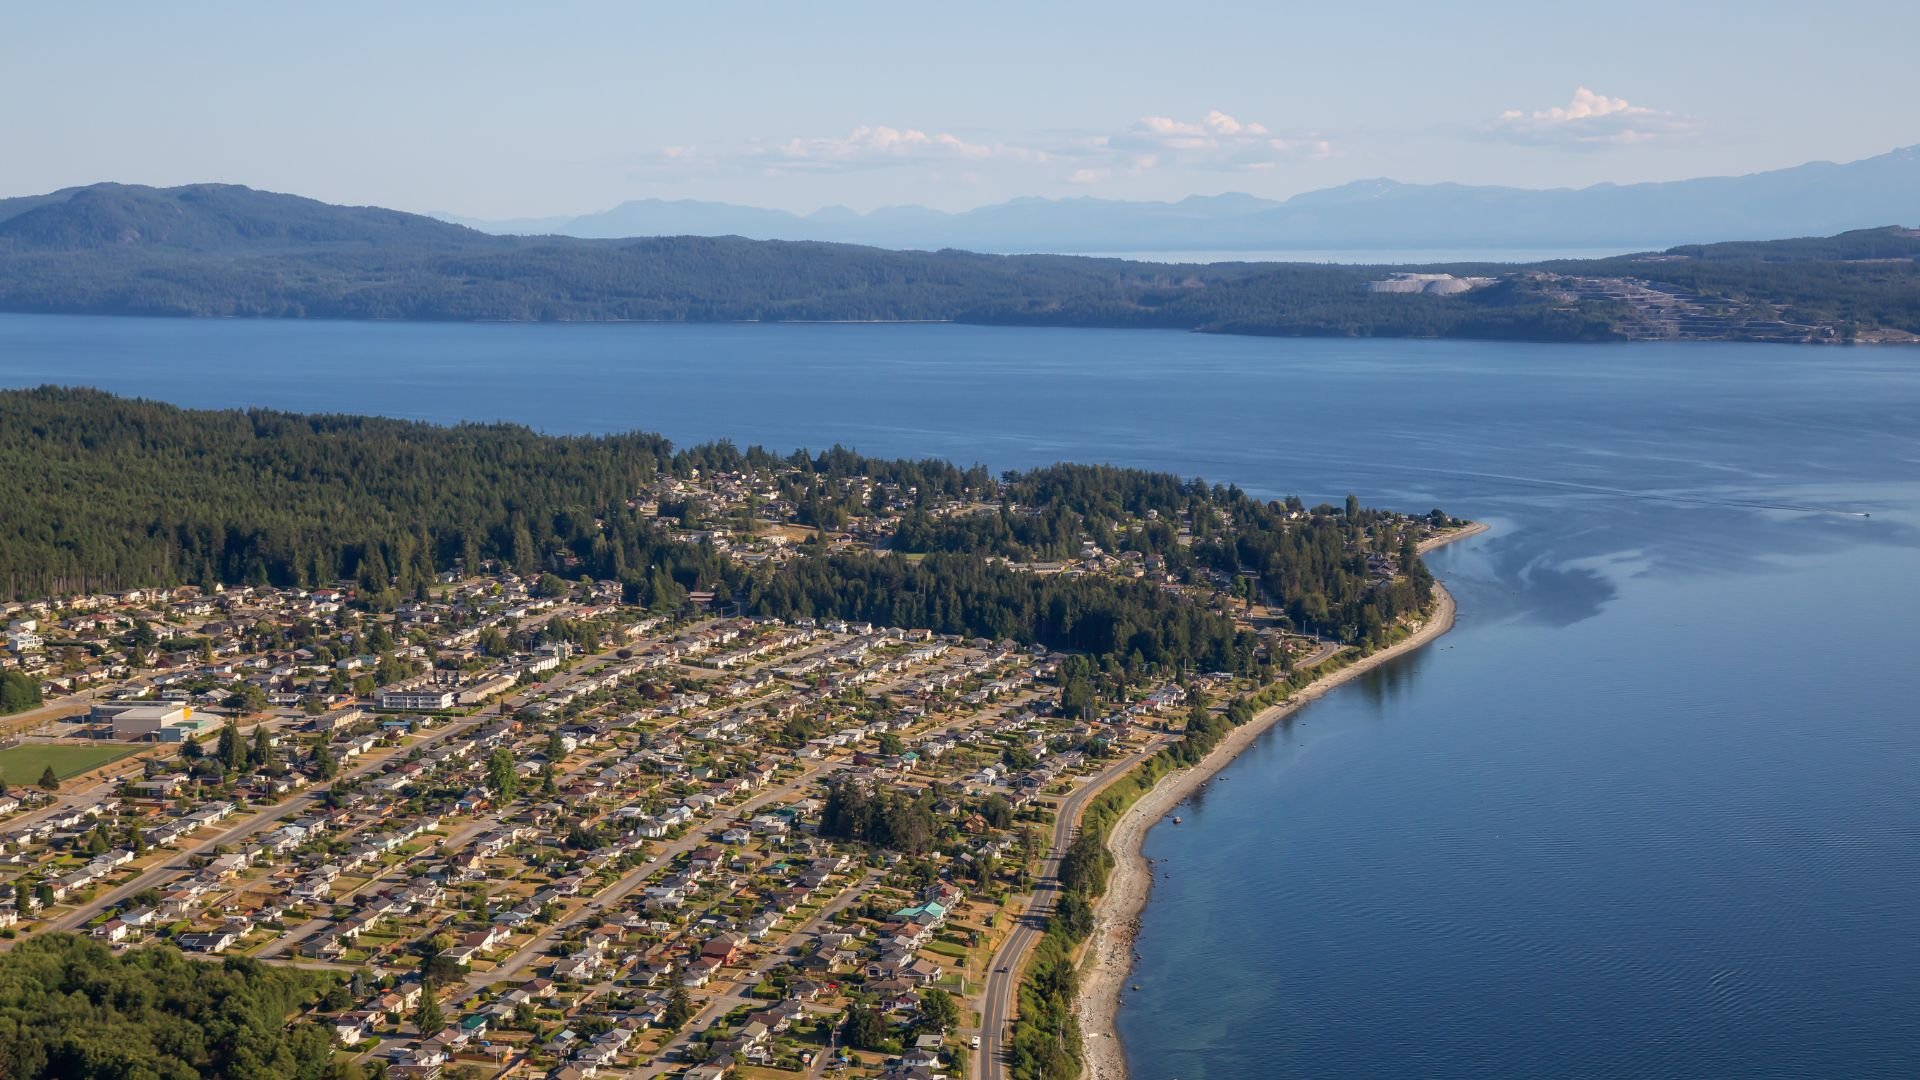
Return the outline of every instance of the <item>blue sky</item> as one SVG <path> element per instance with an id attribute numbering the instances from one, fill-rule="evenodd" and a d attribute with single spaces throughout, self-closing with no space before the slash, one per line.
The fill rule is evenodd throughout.
<path id="1" fill-rule="evenodd" d="M 0 16 L 0 194 L 23 194 L 105 179 L 144 183 L 233 182 L 338 201 L 496 217 L 580 213 L 636 197 L 704 198 L 794 209 L 915 203 L 957 209 L 1024 195 L 1170 198 L 1237 190 L 1275 198 L 1366 177 L 1544 187 L 1748 172 L 1818 159 L 1849 160 L 1920 142 L 1920 3 L 1419 3 L 835 3 L 543 4 L 32 4 Z"/>

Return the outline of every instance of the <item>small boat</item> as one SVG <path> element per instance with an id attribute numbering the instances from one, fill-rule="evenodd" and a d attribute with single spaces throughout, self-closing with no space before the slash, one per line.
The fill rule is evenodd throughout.
<path id="1" fill-rule="evenodd" d="M 1140 991 L 1141 987 L 1138 983 L 1132 984 L 1132 990 L 1136 992 Z"/>
<path id="2" fill-rule="evenodd" d="M 1176 816 L 1172 818 L 1172 823 L 1176 825 L 1181 824 L 1182 820 L 1180 817 Z"/>

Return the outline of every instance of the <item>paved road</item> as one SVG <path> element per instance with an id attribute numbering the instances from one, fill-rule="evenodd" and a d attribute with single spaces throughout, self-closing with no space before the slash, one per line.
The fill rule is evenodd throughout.
<path id="1" fill-rule="evenodd" d="M 5 825 L 10 830 L 36 823 L 61 811 L 96 804 L 119 787 L 119 774 L 110 771 L 86 787 L 65 790 L 47 804 L 7 819 Z"/>
<path id="2" fill-rule="evenodd" d="M 1077 829 L 1077 822 L 1086 803 L 1112 782 L 1159 750 L 1158 741 L 1120 761 L 1072 792 L 1061 802 L 1052 833 L 1051 845 L 1043 861 L 1040 877 L 1013 929 L 993 958 L 982 1003 L 981 1048 L 976 1057 L 981 1078 L 995 1080 L 1005 1074 L 1005 1041 L 1014 1017 L 1019 981 L 1028 954 L 1044 933 L 1046 920 L 1059 891 L 1057 876 L 1060 862 Z"/>
<path id="3" fill-rule="evenodd" d="M 498 816 L 487 816 L 475 820 L 438 843 L 402 860 L 366 881 L 356 889 L 329 898 L 329 906 L 348 906 L 362 894 L 378 891 L 389 878 L 405 879 L 407 868 L 414 863 L 439 859 L 439 851 L 456 852 L 471 838 L 499 824 Z M 319 916 L 311 919 L 297 929 L 283 934 L 252 954 L 255 959 L 274 959 L 296 953 L 300 943 L 339 923 L 329 916 Z M 311 958 L 298 957 L 304 967 L 321 963 Z"/>
<path id="4" fill-rule="evenodd" d="M 338 924 L 331 918 L 322 916 L 310 919 L 298 928 L 282 934 L 253 954 L 255 959 L 265 960 L 277 958 L 290 953 L 296 953 L 300 944 L 324 930 Z M 301 958 L 308 963 L 317 964 L 321 961 Z"/>
<path id="5" fill-rule="evenodd" d="M 728 990 L 715 996 L 655 1053 L 653 1063 L 636 1072 L 639 1077 L 655 1077 L 677 1070 L 681 1064 L 669 1062 L 667 1057 L 717 1020 L 744 1004 L 767 1005 L 772 1003 L 748 996 L 771 969 L 789 960 L 788 951 L 807 940 L 833 916 L 861 898 L 882 876 L 881 871 L 869 869 L 860 880 L 849 885 L 831 901 L 791 932 L 747 970 L 745 976 L 730 983 Z M 826 1055 L 822 1053 L 816 1057 L 823 1060 Z"/>
<path id="6" fill-rule="evenodd" d="M 218 846 L 246 839 L 292 816 L 313 810 L 329 787 L 373 773 L 393 758 L 393 754 L 385 754 L 340 773 L 332 782 L 316 786 L 277 805 L 246 816 L 225 831 L 181 851 L 171 853 L 127 883 L 101 895 L 47 925 L 50 930 L 75 930 L 101 911 L 108 910 L 145 888 L 161 886 L 185 875 L 192 857 L 206 853 Z M 393 753 L 423 749 L 501 718 L 498 708 L 492 706 L 433 731 Z M 611 649 L 585 660 L 575 668 L 576 673 L 615 656 Z M 573 673 L 562 675 L 542 688 L 548 690 L 564 687 L 579 676 Z M 524 691 L 502 700 L 509 712 L 532 695 Z"/>
<path id="7" fill-rule="evenodd" d="M 6 717 L 0 724 L 0 732 L 7 734 L 24 734 L 52 722 L 89 711 L 104 689 L 120 689 L 117 685 L 105 688 L 97 687 L 54 699 L 33 709 Z"/>
<path id="8" fill-rule="evenodd" d="M 655 873 L 681 855 L 699 846 L 714 843 L 709 834 L 719 820 L 747 816 L 770 803 L 791 798 L 808 787 L 824 766 L 816 765 L 790 780 L 768 789 L 735 807 L 723 807 L 721 812 L 703 820 L 679 839 L 669 843 L 645 863 L 630 871 L 575 910 L 571 915 L 556 922 L 490 970 L 467 978 L 459 1001 L 463 1002 L 486 988 L 517 975 L 535 961 L 547 955 L 547 949 L 567 931 L 582 923 L 592 915 L 611 910 Z"/>
<path id="9" fill-rule="evenodd" d="M 249 838 L 290 817 L 313 811 L 329 787 L 342 781 L 362 777 L 378 770 L 393 755 L 383 755 L 339 774 L 331 783 L 316 786 L 279 804 L 245 816 L 235 825 L 189 847 L 169 854 L 127 883 L 93 899 L 51 923 L 47 930 L 75 930 L 101 911 L 110 909 L 145 888 L 160 886 L 186 874 L 192 858 L 209 852 L 220 845 L 231 844 Z M 491 713 L 483 713 L 461 720 L 428 735 L 407 749 L 425 747 L 475 728 L 498 717 Z"/>

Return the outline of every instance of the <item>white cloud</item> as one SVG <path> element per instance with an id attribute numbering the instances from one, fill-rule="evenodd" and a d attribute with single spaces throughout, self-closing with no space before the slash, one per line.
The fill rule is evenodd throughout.
<path id="1" fill-rule="evenodd" d="M 769 176 L 846 173 L 861 170 L 912 168 L 925 174 L 960 175 L 978 179 L 985 170 L 1021 170 L 1078 185 L 1093 185 L 1159 168 L 1219 170 L 1264 170 L 1286 162 L 1332 156 L 1332 144 L 1318 136 L 1280 137 L 1262 123 L 1241 120 L 1216 109 L 1193 122 L 1164 116 L 1146 116 L 1124 127 L 1107 131 L 1045 131 L 994 141 L 917 128 L 866 124 L 841 135 L 746 141 L 716 149 L 687 145 L 661 147 L 642 168 L 648 171 L 718 174 L 747 171 Z"/>
<path id="2" fill-rule="evenodd" d="M 1004 155 L 1008 148 L 967 141 L 950 133 L 928 133 L 914 128 L 898 129 L 886 126 L 860 126 L 844 137 L 815 137 L 793 138 L 773 146 L 759 148 L 757 153 L 774 163 L 802 167 L 855 167 L 926 162 L 977 161 Z"/>
<path id="3" fill-rule="evenodd" d="M 1215 170 L 1267 169 L 1288 161 L 1318 159 L 1334 155 L 1331 142 L 1317 136 L 1281 137 L 1259 122 L 1245 122 L 1215 109 L 1196 122 L 1161 116 L 1146 116 L 1121 131 L 1097 137 L 1097 145 L 1120 159 L 1133 172 L 1165 166 Z"/>
<path id="4" fill-rule="evenodd" d="M 1578 87 L 1566 105 L 1531 111 L 1512 109 L 1502 112 L 1485 131 L 1489 136 L 1525 145 L 1585 149 L 1677 139 L 1694 135 L 1703 127 L 1698 121 L 1683 115 L 1632 104 L 1625 99 L 1597 93 L 1586 87 Z"/>
<path id="5" fill-rule="evenodd" d="M 715 148 L 681 145 L 662 146 L 637 166 L 640 173 L 706 174 L 713 175 L 750 171 L 773 176 L 801 173 L 832 173 L 874 169 L 913 167 L 979 166 L 998 160 L 1025 161 L 1044 160 L 1044 154 L 1025 147 L 975 142 L 950 133 L 876 125 L 860 125 L 843 136 L 807 136 L 773 140 L 753 140 Z"/>

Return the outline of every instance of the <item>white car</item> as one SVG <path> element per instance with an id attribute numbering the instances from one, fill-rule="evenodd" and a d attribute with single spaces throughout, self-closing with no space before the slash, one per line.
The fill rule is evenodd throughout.
<path id="1" fill-rule="evenodd" d="M 970 1043 L 971 1049 L 976 1050 L 980 1049 L 981 1043 L 980 1036 L 976 1035 L 971 1037 Z"/>

